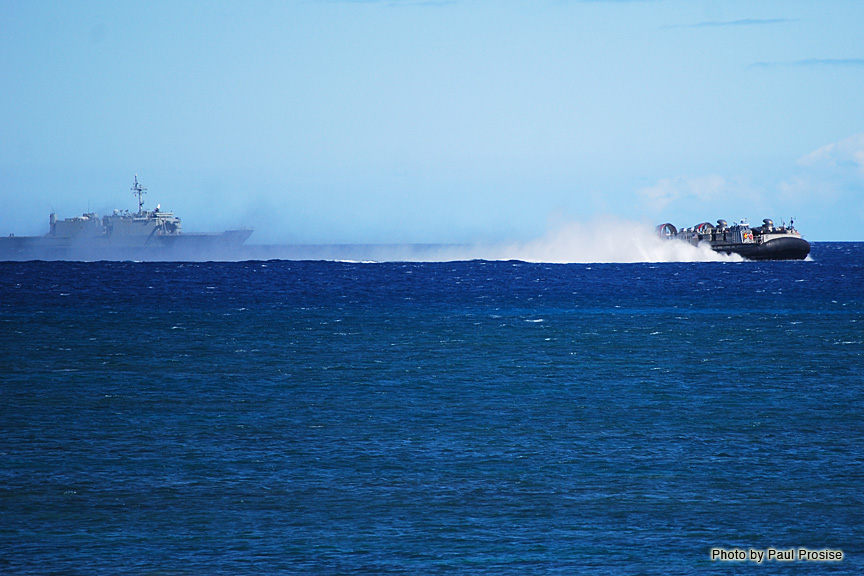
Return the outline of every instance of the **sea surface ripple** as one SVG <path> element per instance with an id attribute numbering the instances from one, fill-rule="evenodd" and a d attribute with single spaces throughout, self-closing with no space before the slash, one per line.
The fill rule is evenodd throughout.
<path id="1" fill-rule="evenodd" d="M 42 262 L 0 263 L 0 572 L 7 574 L 665 574 L 720 573 L 861 574 L 864 563 L 864 243 L 816 243 L 811 261 L 564 265 L 518 262 L 373 263 L 258 261 L 226 263 Z M 842 549 L 841 562 L 752 563 L 711 561 L 711 548 Z"/>

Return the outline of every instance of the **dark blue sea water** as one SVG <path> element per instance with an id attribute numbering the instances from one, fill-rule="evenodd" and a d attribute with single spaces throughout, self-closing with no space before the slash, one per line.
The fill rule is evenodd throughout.
<path id="1" fill-rule="evenodd" d="M 864 244 L 814 244 L 813 261 L 777 262 L 553 265 L 518 262 L 386 263 L 293 262 L 181 263 L 1 263 L 0 281 L 0 574 L 816 574 L 860 574 L 864 569 Z M 843 550 L 841 562 L 712 562 L 711 548 L 746 550 L 801 548 Z"/>

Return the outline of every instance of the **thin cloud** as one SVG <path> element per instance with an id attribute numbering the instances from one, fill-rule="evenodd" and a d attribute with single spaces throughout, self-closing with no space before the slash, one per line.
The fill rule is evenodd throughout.
<path id="1" fill-rule="evenodd" d="M 553 4 L 563 5 L 586 4 L 637 4 L 660 3 L 664 2 L 666 0 L 552 0 Z"/>
<path id="2" fill-rule="evenodd" d="M 324 3 L 361 4 L 381 4 L 389 6 L 432 6 L 436 7 L 457 4 L 459 0 L 317 0 Z"/>
<path id="3" fill-rule="evenodd" d="M 798 171 L 777 185 L 777 191 L 782 201 L 790 206 L 807 208 L 815 214 L 827 206 L 832 207 L 832 212 L 836 213 L 843 212 L 843 217 L 853 222 L 859 222 L 864 209 L 861 197 L 861 191 L 864 184 L 864 133 L 858 133 L 843 139 L 823 146 L 809 153 L 797 161 Z M 833 207 L 841 207 L 838 211 Z"/>
<path id="4" fill-rule="evenodd" d="M 701 201 L 706 201 L 728 195 L 730 188 L 730 183 L 721 176 L 713 174 L 708 176 L 698 177 L 681 177 L 661 179 L 652 186 L 646 187 L 637 191 L 637 195 L 654 210 L 661 211 L 669 204 L 684 198 L 695 198 Z"/>
<path id="5" fill-rule="evenodd" d="M 748 67 L 755 68 L 788 67 L 822 67 L 826 66 L 833 67 L 859 67 L 864 66 L 864 58 L 824 58 L 820 59 L 814 58 L 812 59 L 804 59 L 792 61 L 780 62 L 761 61 L 752 64 Z"/>
<path id="6" fill-rule="evenodd" d="M 728 21 L 706 21 L 690 24 L 670 25 L 665 28 L 698 28 L 729 27 L 758 26 L 782 24 L 795 22 L 798 20 L 782 18 L 764 19 L 757 19 L 747 18 Z"/>
<path id="7" fill-rule="evenodd" d="M 864 133 L 859 133 L 847 138 L 821 147 L 798 160 L 799 165 L 812 168 L 823 167 L 837 168 L 852 167 L 864 172 Z"/>

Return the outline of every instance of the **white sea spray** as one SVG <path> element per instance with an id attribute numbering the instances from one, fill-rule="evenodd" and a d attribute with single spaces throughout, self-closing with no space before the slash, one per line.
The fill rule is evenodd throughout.
<path id="1" fill-rule="evenodd" d="M 527 242 L 494 244 L 480 244 L 468 247 L 458 247 L 439 251 L 433 259 L 450 260 L 520 260 L 530 262 L 569 263 L 613 263 L 670 262 L 742 261 L 739 255 L 726 255 L 715 252 L 706 244 L 695 246 L 685 242 L 660 238 L 655 232 L 653 226 L 643 223 L 606 218 L 585 223 L 572 222 L 554 228 L 541 237 Z"/>

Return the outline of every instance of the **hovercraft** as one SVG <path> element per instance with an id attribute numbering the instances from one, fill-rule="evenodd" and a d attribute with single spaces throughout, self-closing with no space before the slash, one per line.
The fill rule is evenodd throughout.
<path id="1" fill-rule="evenodd" d="M 704 222 L 688 228 L 678 229 L 670 223 L 661 224 L 656 230 L 661 238 L 682 240 L 694 245 L 705 243 L 714 251 L 726 254 L 737 254 L 749 260 L 800 260 L 806 258 L 810 251 L 810 243 L 803 239 L 791 220 L 788 226 L 783 224 L 777 228 L 771 219 L 765 218 L 761 226 L 751 228 L 745 221 L 730 226 L 725 220 L 718 220 L 716 225 Z"/>

